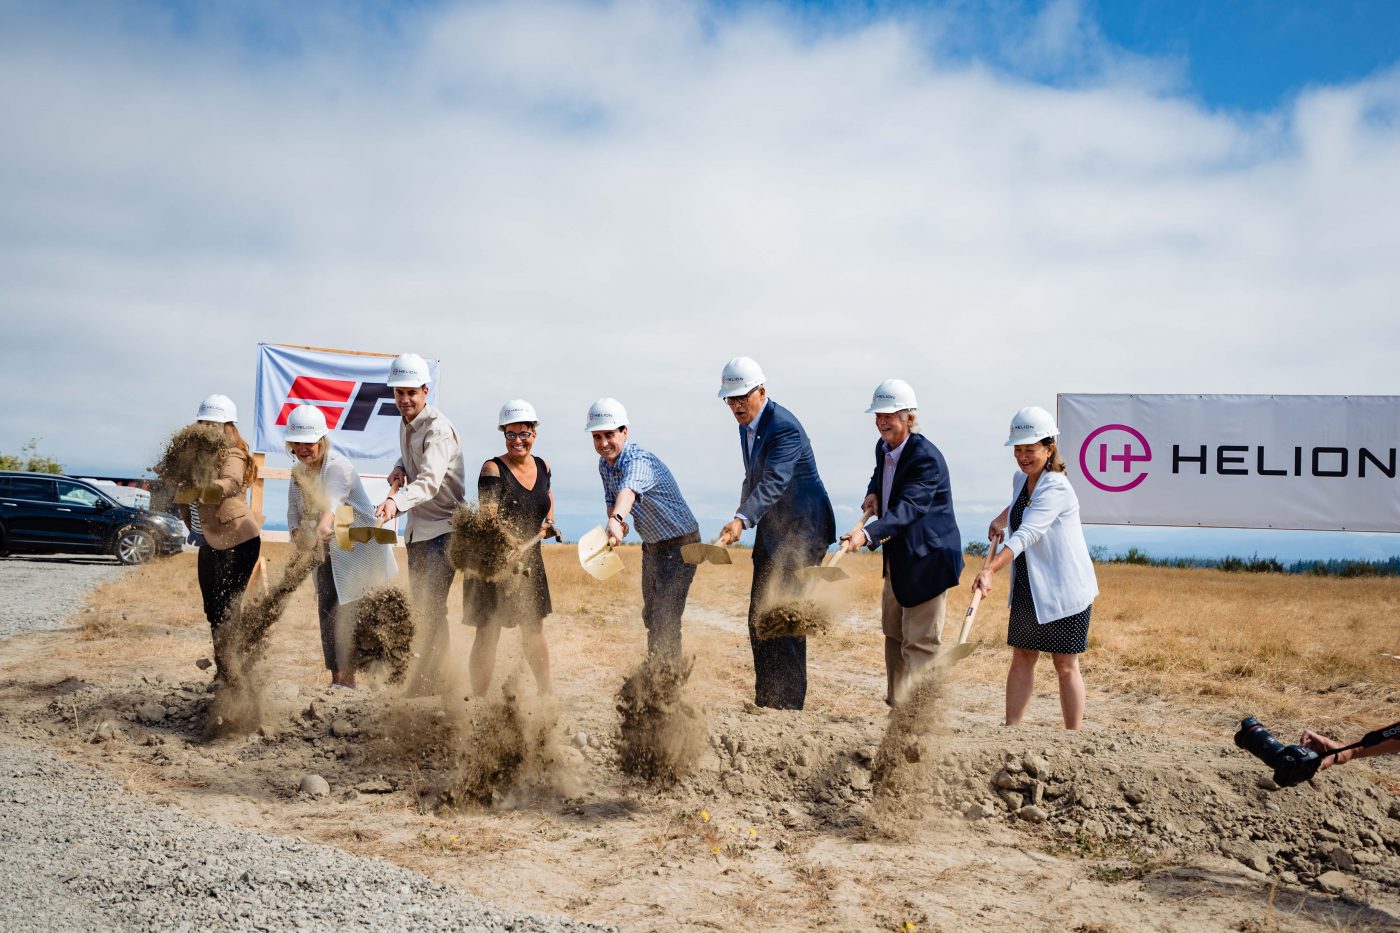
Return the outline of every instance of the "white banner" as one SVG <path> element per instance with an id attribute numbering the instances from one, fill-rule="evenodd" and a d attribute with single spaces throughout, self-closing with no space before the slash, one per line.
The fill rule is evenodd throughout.
<path id="1" fill-rule="evenodd" d="M 1377 532 L 1400 532 L 1400 481 L 1397 477 L 1397 445 L 1400 441 L 1400 396 L 1145 395 L 1063 394 L 1057 399 L 1061 449 L 1081 505 L 1081 519 L 1087 523 Z"/>
<path id="2" fill-rule="evenodd" d="M 393 402 L 393 391 L 385 384 L 393 355 L 371 355 L 260 344 L 257 376 L 255 450 L 263 452 L 284 451 L 283 431 L 288 413 L 299 404 L 314 404 L 325 414 L 334 448 L 354 461 L 395 461 L 399 455 L 398 426 L 401 419 Z M 438 385 L 438 360 L 428 360 L 431 378 L 429 403 L 436 405 Z"/>

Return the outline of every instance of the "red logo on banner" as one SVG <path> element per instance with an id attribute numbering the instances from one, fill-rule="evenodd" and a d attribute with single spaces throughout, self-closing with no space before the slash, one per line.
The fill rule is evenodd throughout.
<path id="1" fill-rule="evenodd" d="M 1140 473 L 1133 464 L 1140 463 L 1145 465 L 1151 462 L 1152 454 L 1150 446 L 1144 435 L 1134 428 L 1123 424 L 1108 424 L 1100 427 L 1089 434 L 1081 446 L 1079 460 L 1082 474 L 1095 487 L 1106 492 L 1125 492 L 1134 489 L 1144 481 L 1148 474 L 1144 468 Z"/>
<path id="2" fill-rule="evenodd" d="M 299 375 L 294 381 L 276 420 L 276 425 L 285 426 L 288 416 L 292 409 L 302 404 L 311 404 L 320 409 L 325 416 L 328 428 L 335 429 L 356 387 L 357 382 Z"/>

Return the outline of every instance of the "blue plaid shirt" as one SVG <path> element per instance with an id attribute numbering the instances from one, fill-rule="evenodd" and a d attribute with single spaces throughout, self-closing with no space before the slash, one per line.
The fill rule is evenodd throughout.
<path id="1" fill-rule="evenodd" d="M 637 496 L 631 515 L 631 522 L 644 543 L 654 543 L 698 532 L 698 523 L 685 501 L 670 471 L 657 456 L 628 441 L 614 464 L 609 464 L 605 458 L 599 457 L 599 471 L 603 482 L 606 508 L 611 513 L 618 494 L 624 488 L 632 490 Z"/>

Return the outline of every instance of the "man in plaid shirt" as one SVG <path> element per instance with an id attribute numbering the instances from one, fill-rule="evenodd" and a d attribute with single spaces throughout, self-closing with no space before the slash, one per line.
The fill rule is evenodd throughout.
<path id="1" fill-rule="evenodd" d="M 643 542 L 642 582 L 643 610 L 649 654 L 681 657 L 681 616 L 697 567 L 685 563 L 680 554 L 682 545 L 700 541 L 698 524 L 668 468 L 658 457 L 628 440 L 627 414 L 617 400 L 605 397 L 592 404 L 588 414 L 588 427 L 597 453 L 608 515 L 607 528 L 609 543 L 615 547 L 627 536 L 629 516 Z"/>

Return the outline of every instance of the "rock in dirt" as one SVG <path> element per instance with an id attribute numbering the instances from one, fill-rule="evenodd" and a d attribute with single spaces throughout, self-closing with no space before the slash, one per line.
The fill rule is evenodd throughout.
<path id="1" fill-rule="evenodd" d="M 315 774 L 308 774 L 301 779 L 298 792 L 314 797 L 324 797 L 330 793 L 329 783 L 322 776 Z"/>
<path id="2" fill-rule="evenodd" d="M 1341 894 L 1350 890 L 1354 883 L 1352 878 L 1340 871 L 1334 870 L 1323 873 L 1317 879 L 1317 886 L 1326 892 L 1333 894 Z"/>
<path id="3" fill-rule="evenodd" d="M 970 820 L 977 820 L 989 818 L 997 812 L 992 805 L 984 802 L 970 804 L 964 811 L 964 817 Z"/>
<path id="4" fill-rule="evenodd" d="M 338 718 L 332 721 L 329 730 L 332 736 L 338 738 L 345 738 L 352 737 L 358 734 L 358 730 L 350 720 L 343 718 Z"/>
<path id="5" fill-rule="evenodd" d="M 141 722 L 145 724 L 155 724 L 163 721 L 166 717 L 166 708 L 156 703 L 146 703 L 138 707 L 136 711 L 136 718 Z"/>
<path id="6" fill-rule="evenodd" d="M 1024 821 L 1036 824 L 1043 823 L 1048 819 L 1048 814 L 1046 810 L 1039 806 L 1033 805 L 1022 806 L 1015 814 Z"/>
<path id="7" fill-rule="evenodd" d="M 213 662 L 208 658 L 200 658 L 195 661 L 195 665 L 200 671 L 207 670 L 211 667 Z"/>

